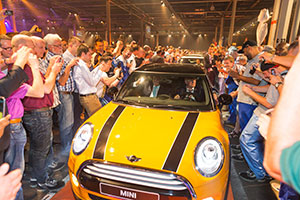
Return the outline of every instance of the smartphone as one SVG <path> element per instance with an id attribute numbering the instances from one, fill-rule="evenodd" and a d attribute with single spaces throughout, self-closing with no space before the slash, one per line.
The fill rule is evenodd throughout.
<path id="1" fill-rule="evenodd" d="M 275 69 L 271 69 L 271 73 L 272 75 L 276 75 Z"/>
<path id="2" fill-rule="evenodd" d="M 4 97 L 0 96 L 0 118 L 3 118 L 5 115 L 6 101 Z"/>
<path id="3" fill-rule="evenodd" d="M 13 11 L 11 10 L 6 10 L 4 13 L 4 15 L 8 16 L 12 16 L 13 15 Z"/>
<path id="4" fill-rule="evenodd" d="M 254 74 L 256 71 L 256 64 L 254 64 L 251 66 L 251 70 L 248 72 L 252 75 L 254 75 Z"/>

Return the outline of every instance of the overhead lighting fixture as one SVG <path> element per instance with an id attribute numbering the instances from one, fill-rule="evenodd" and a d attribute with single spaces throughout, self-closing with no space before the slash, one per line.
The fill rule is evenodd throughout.
<path id="1" fill-rule="evenodd" d="M 161 2 L 161 6 L 164 7 L 165 7 L 165 4 L 162 0 Z"/>
<path id="2" fill-rule="evenodd" d="M 170 35 L 169 33 L 168 37 L 172 37 L 171 33 Z"/>
<path id="3" fill-rule="evenodd" d="M 204 34 L 205 38 L 207 35 L 208 34 Z"/>
<path id="4" fill-rule="evenodd" d="M 151 37 L 153 38 L 154 36 L 152 33 Z"/>
<path id="5" fill-rule="evenodd" d="M 132 37 L 131 33 L 129 36 L 130 37 Z"/>
<path id="6" fill-rule="evenodd" d="M 184 34 L 183 37 L 186 37 L 186 34 Z"/>
<path id="7" fill-rule="evenodd" d="M 199 34 L 198 37 L 201 37 L 203 35 Z"/>

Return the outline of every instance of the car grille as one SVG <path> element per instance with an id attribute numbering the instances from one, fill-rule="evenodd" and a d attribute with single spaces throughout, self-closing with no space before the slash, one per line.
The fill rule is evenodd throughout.
<path id="1" fill-rule="evenodd" d="M 196 197 L 196 195 L 190 183 L 184 178 L 178 175 L 171 173 L 152 170 L 131 166 L 117 164 L 108 162 L 104 162 L 92 160 L 88 160 L 82 164 L 78 172 L 77 176 L 78 176 L 82 186 L 92 191 L 99 192 L 99 183 L 104 182 L 117 185 L 123 185 L 140 190 L 142 190 L 159 193 L 160 195 L 183 196 L 188 197 L 189 200 L 191 196 Z"/>
<path id="2" fill-rule="evenodd" d="M 133 168 L 123 167 L 121 166 L 107 165 L 103 163 L 93 163 L 86 166 L 83 170 L 85 173 L 102 178 L 116 181 L 121 182 L 143 186 L 169 190 L 186 190 L 187 188 L 184 182 L 180 180 L 173 174 L 153 172 L 151 171 L 138 170 Z"/>

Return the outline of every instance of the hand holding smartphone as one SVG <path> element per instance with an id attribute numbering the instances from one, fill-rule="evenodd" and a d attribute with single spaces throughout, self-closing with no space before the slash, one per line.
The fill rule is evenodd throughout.
<path id="1" fill-rule="evenodd" d="M 6 112 L 5 107 L 6 109 L 6 101 L 4 97 L 0 96 L 0 118 L 3 118 L 4 117 L 6 113 L 4 112 Z"/>

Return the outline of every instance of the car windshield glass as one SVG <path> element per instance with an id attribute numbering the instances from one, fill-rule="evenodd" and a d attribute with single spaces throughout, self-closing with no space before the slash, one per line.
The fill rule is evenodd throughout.
<path id="1" fill-rule="evenodd" d="M 178 74 L 178 73 L 169 74 L 142 72 L 133 72 L 119 92 L 116 101 L 122 103 L 139 106 L 166 109 L 198 111 L 205 111 L 212 110 L 214 107 L 211 98 L 210 90 L 205 75 Z"/>

